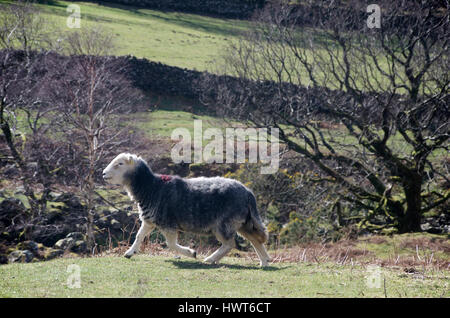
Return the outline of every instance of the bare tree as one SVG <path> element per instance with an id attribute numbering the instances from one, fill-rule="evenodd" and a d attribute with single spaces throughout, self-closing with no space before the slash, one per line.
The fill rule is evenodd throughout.
<path id="1" fill-rule="evenodd" d="M 400 232 L 419 231 L 422 214 L 443 204 L 449 199 L 448 147 L 449 131 L 449 64 L 448 47 L 450 35 L 448 2 L 403 1 L 392 3 L 385 1 L 377 2 L 381 8 L 380 27 L 369 28 L 367 8 L 358 1 L 331 1 L 307 2 L 300 6 L 283 1 L 269 3 L 256 17 L 252 29 L 244 39 L 230 46 L 224 60 L 224 73 L 235 76 L 206 76 L 202 82 L 204 103 L 219 105 L 223 114 L 245 120 L 256 126 L 273 126 L 280 129 L 280 137 L 289 148 L 311 160 L 321 171 L 324 181 L 341 185 L 340 198 L 357 206 L 364 212 L 361 224 L 374 229 L 388 225 L 397 227 Z"/>
<path id="2" fill-rule="evenodd" d="M 114 148 L 130 141 L 116 117 L 117 113 L 132 110 L 139 102 L 137 92 L 124 77 L 126 71 L 122 60 L 104 56 L 110 54 L 113 47 L 112 36 L 102 30 L 84 28 L 79 31 L 59 35 L 62 40 L 52 44 L 47 21 L 40 15 L 38 8 L 29 1 L 19 1 L 18 3 L 2 5 L 0 24 L 0 59 L 0 122 L 3 136 L 10 154 L 1 160 L 12 160 L 19 168 L 25 192 L 31 207 L 31 214 L 27 226 L 30 230 L 45 210 L 53 184 L 63 184 L 62 176 L 70 175 L 74 177 L 70 184 L 78 184 L 83 194 L 86 210 L 87 232 L 89 247 L 94 247 L 94 210 L 95 188 L 102 162 Z M 53 51 L 54 45 L 65 49 L 68 56 L 62 56 Z"/>
<path id="3" fill-rule="evenodd" d="M 99 28 L 84 28 L 79 31 L 70 33 L 66 38 L 67 52 L 71 57 L 63 62 L 58 68 L 61 74 L 56 80 L 55 89 L 49 93 L 54 103 L 58 105 L 58 111 L 64 115 L 65 141 L 73 146 L 77 145 L 82 152 L 77 156 L 81 161 L 77 165 L 80 189 L 84 198 L 86 209 L 88 245 L 91 249 L 95 247 L 94 223 L 95 207 L 95 191 L 98 179 L 98 174 L 101 169 L 105 159 L 119 146 L 129 141 L 123 129 L 119 127 L 117 117 L 119 113 L 129 112 L 138 102 L 138 94 L 124 75 L 126 71 L 123 64 L 116 59 L 108 57 L 113 47 L 113 40 L 111 35 Z"/>
<path id="4" fill-rule="evenodd" d="M 39 146 L 45 138 L 55 118 L 50 115 L 52 109 L 44 107 L 38 93 L 46 84 L 45 59 L 48 52 L 39 53 L 35 50 L 48 46 L 47 23 L 33 4 L 27 1 L 19 1 L 13 4 L 3 4 L 0 13 L 0 70 L 0 126 L 12 160 L 19 168 L 24 189 L 31 208 L 31 219 L 45 211 L 48 197 L 51 187 L 51 174 L 47 164 L 51 158 L 53 151 L 43 152 Z M 42 188 L 40 195 L 36 193 L 39 183 Z"/>

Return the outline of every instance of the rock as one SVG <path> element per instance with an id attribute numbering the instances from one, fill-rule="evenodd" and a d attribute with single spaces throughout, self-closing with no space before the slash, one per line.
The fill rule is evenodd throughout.
<path id="1" fill-rule="evenodd" d="M 60 256 L 64 254 L 64 251 L 59 249 L 48 248 L 45 252 L 44 255 L 44 259 L 47 260 L 53 259 Z"/>
<path id="2" fill-rule="evenodd" d="M 58 192 L 51 191 L 49 194 L 50 199 L 53 200 L 60 196 L 62 193 Z"/>
<path id="3" fill-rule="evenodd" d="M 122 210 L 117 210 L 119 211 L 114 211 L 111 213 L 114 218 L 114 219 L 123 224 L 126 224 L 128 220 L 129 222 L 129 217 L 127 213 L 126 212 Z"/>
<path id="4" fill-rule="evenodd" d="M 12 252 L 8 255 L 8 259 L 9 263 L 21 262 L 22 263 L 28 263 L 32 261 L 34 257 L 32 253 L 28 250 L 17 250 Z"/>
<path id="5" fill-rule="evenodd" d="M 7 198 L 0 202 L 0 242 L 7 242 L 11 244 L 20 240 L 20 236 L 24 229 L 27 223 L 28 216 L 26 212 L 26 208 L 21 201 L 15 198 Z"/>
<path id="6" fill-rule="evenodd" d="M 25 241 L 23 242 L 22 242 L 17 245 L 17 249 L 22 250 L 28 250 L 32 252 L 35 256 L 37 255 L 39 250 L 39 244 L 33 241 Z"/>
<path id="7" fill-rule="evenodd" d="M 111 219 L 110 224 L 111 229 L 116 230 L 120 230 L 122 226 L 122 224 L 118 221 L 114 219 Z"/>
<path id="8" fill-rule="evenodd" d="M 85 241 L 85 235 L 80 232 L 72 232 L 67 235 L 65 239 L 60 240 L 56 243 L 54 247 L 64 250 L 69 250 L 76 253 L 83 253 L 87 251 L 87 244 Z"/>
<path id="9" fill-rule="evenodd" d="M 104 228 L 108 227 L 108 223 L 109 223 L 110 216 L 108 215 L 109 216 L 104 216 L 96 220 L 95 221 L 95 225 L 100 228 Z"/>
<path id="10" fill-rule="evenodd" d="M 69 238 L 65 237 L 67 238 L 61 239 L 59 240 L 55 243 L 54 248 L 62 250 L 65 250 L 63 251 L 70 249 L 75 244 L 75 240 L 73 238 Z"/>
<path id="11" fill-rule="evenodd" d="M 47 212 L 56 212 L 58 213 L 63 211 L 67 211 L 67 205 L 63 202 L 56 202 L 48 201 L 47 204 Z"/>
<path id="12" fill-rule="evenodd" d="M 71 229 L 67 229 L 65 225 L 63 225 L 59 222 L 49 223 L 45 218 L 40 225 L 38 224 L 33 227 L 31 235 L 37 243 L 39 242 L 48 247 L 52 247 L 57 241 L 66 237 L 67 233 L 72 232 Z"/>
<path id="13" fill-rule="evenodd" d="M 5 245 L 1 243 L 0 244 L 0 264 L 7 264 L 8 262 L 8 256 L 7 258 L 8 251 L 8 247 Z"/>
<path id="14" fill-rule="evenodd" d="M 17 186 L 14 193 L 16 195 L 25 194 L 25 190 L 24 186 Z"/>
<path id="15" fill-rule="evenodd" d="M 21 173 L 20 172 L 18 168 L 17 168 L 15 164 L 11 164 L 6 166 L 5 167 L 2 173 L 4 176 L 5 177 L 9 177 L 16 176 Z"/>
<path id="16" fill-rule="evenodd" d="M 56 202 L 61 202 L 65 203 L 65 204 L 69 210 L 77 210 L 82 211 L 84 208 L 80 200 L 75 194 L 71 193 L 63 193 L 53 200 Z"/>
<path id="17" fill-rule="evenodd" d="M 66 237 L 67 238 L 71 238 L 77 241 L 81 240 L 85 240 L 85 236 L 80 232 L 71 232 L 73 233 L 69 233 Z"/>
<path id="18" fill-rule="evenodd" d="M 62 211 L 52 210 L 51 211 L 47 211 L 46 217 L 46 221 L 49 223 L 54 223 L 60 221 L 64 221 L 64 217 L 63 213 L 60 212 Z"/>
<path id="19" fill-rule="evenodd" d="M 448 213 L 444 213 L 439 216 L 438 221 L 442 230 L 442 233 L 450 234 L 450 214 Z"/>
<path id="20" fill-rule="evenodd" d="M 436 234 L 444 234 L 449 233 L 450 228 L 449 223 L 450 225 L 450 217 L 445 214 L 441 214 L 440 216 L 436 217 L 429 217 L 424 219 L 422 224 L 421 225 L 421 229 L 429 233 Z"/>
<path id="21" fill-rule="evenodd" d="M 72 247 L 71 250 L 72 251 L 76 253 L 85 253 L 87 250 L 87 243 L 85 241 L 81 240 L 77 240 Z"/>
<path id="22" fill-rule="evenodd" d="M 37 171 L 38 167 L 38 166 L 37 162 L 29 162 L 28 164 L 27 162 L 27 167 L 29 171 Z"/>
<path id="23" fill-rule="evenodd" d="M 17 217 L 17 215 L 24 213 L 25 213 L 26 209 L 22 202 L 18 199 L 14 198 L 7 198 L 0 202 L 0 221 L 1 221 L 7 226 L 11 224 L 11 221 L 13 217 Z"/>
<path id="24" fill-rule="evenodd" d="M 71 251 L 77 253 L 83 253 L 87 251 L 87 244 L 84 240 L 84 236 L 82 233 L 78 232 L 74 232 L 69 234 L 68 234 L 66 238 L 60 240 L 55 243 L 54 248 L 59 250 L 66 251 Z"/>

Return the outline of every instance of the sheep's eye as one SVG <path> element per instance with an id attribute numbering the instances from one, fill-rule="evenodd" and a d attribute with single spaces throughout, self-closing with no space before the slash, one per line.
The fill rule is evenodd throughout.
<path id="1" fill-rule="evenodd" d="M 119 166 L 124 164 L 120 162 L 121 163 L 118 163 Z"/>

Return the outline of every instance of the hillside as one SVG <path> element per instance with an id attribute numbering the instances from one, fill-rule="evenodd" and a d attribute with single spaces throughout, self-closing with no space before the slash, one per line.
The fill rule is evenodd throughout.
<path id="1" fill-rule="evenodd" d="M 209 69 L 211 61 L 219 56 L 228 41 L 236 40 L 241 32 L 245 31 L 249 26 L 249 21 L 215 18 L 193 14 L 174 12 L 167 12 L 117 5 L 98 4 L 85 2 L 75 2 L 81 8 L 81 27 L 101 27 L 113 34 L 117 47 L 115 55 L 132 55 L 138 57 L 143 57 L 170 65 L 203 71 Z M 70 3 L 66 1 L 55 1 L 49 4 L 40 5 L 46 18 L 54 24 L 54 31 L 71 32 L 66 23 L 68 15 L 66 8 Z"/>

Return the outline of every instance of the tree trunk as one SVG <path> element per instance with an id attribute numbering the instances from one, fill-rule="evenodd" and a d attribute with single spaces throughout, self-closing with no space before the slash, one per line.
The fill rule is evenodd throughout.
<path id="1" fill-rule="evenodd" d="M 400 220 L 399 229 L 400 233 L 411 232 L 416 232 L 421 231 L 420 225 L 422 216 L 421 209 L 422 200 L 421 196 L 422 176 L 415 174 L 408 177 L 404 182 L 404 189 L 407 207 L 404 216 L 398 220 Z"/>
<path id="2" fill-rule="evenodd" d="M 39 211 L 39 207 L 37 201 L 37 199 L 31 186 L 31 182 L 29 180 L 27 166 L 22 157 L 16 148 L 15 143 L 14 145 L 13 137 L 10 126 L 4 117 L 4 107 L 3 102 L 4 101 L 0 100 L 1 105 L 0 106 L 0 126 L 9 149 L 14 160 L 21 172 L 22 176 L 22 183 L 24 187 L 25 193 L 29 201 L 30 207 L 32 213 L 31 217 L 33 218 Z"/>

